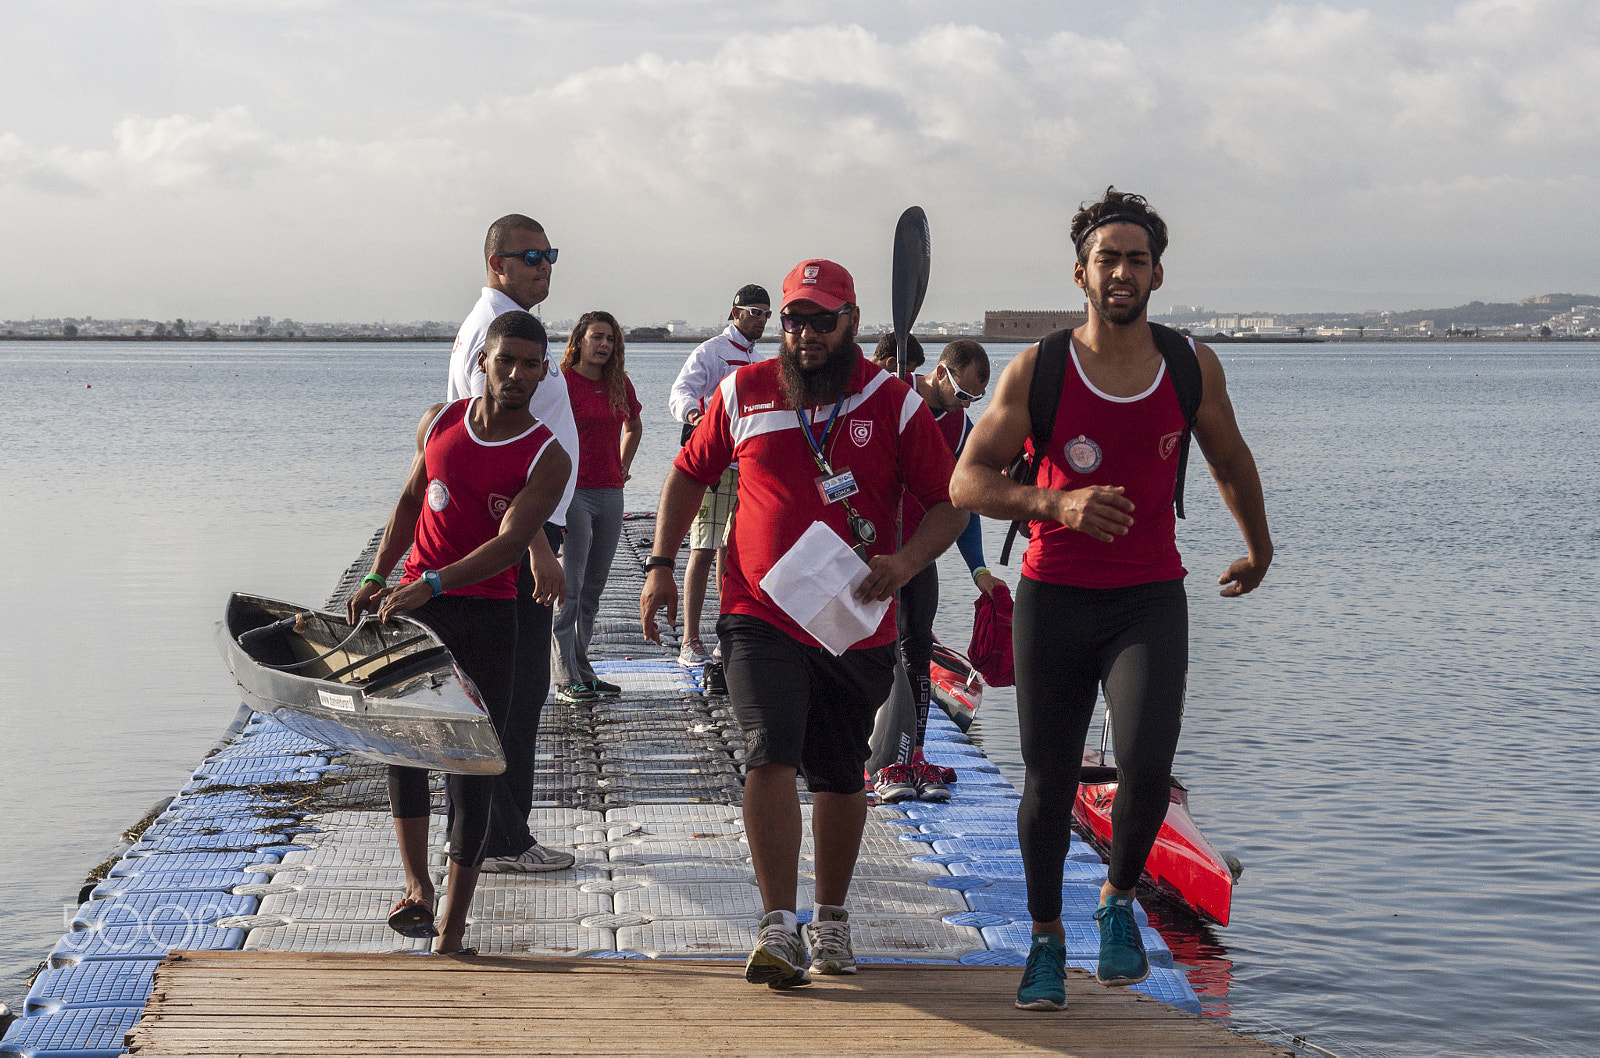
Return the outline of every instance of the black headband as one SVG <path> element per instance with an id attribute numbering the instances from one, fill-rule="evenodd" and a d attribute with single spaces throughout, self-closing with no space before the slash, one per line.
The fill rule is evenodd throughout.
<path id="1" fill-rule="evenodd" d="M 1130 223 L 1141 227 L 1148 232 L 1152 250 L 1154 250 L 1161 237 L 1148 215 L 1128 212 L 1114 212 L 1102 216 L 1089 225 L 1075 240 L 1075 249 L 1080 251 L 1084 243 L 1093 232 L 1104 226 L 1115 223 Z"/>

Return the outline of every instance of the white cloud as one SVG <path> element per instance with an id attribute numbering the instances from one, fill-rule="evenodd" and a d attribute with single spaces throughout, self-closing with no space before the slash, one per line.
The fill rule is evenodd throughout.
<path id="1" fill-rule="evenodd" d="M 928 311 L 939 318 L 974 317 L 987 306 L 1066 304 L 1064 229 L 1072 208 L 1110 183 L 1147 194 L 1174 225 L 1167 294 L 1286 309 L 1351 290 L 1448 299 L 1600 285 L 1588 246 L 1599 217 L 1591 174 L 1600 168 L 1600 11 L 1565 0 L 1474 0 L 1426 17 L 1346 5 L 1278 5 L 1257 22 L 1170 23 L 1154 8 L 1114 32 L 1041 21 L 1039 33 L 1017 33 L 980 14 L 891 34 L 854 24 L 786 25 L 753 18 L 705 22 L 697 49 L 682 46 L 701 5 L 668 4 L 672 49 L 633 52 L 562 75 L 562 57 L 517 68 L 496 57 L 489 70 L 417 105 L 384 109 L 368 88 L 283 99 L 117 118 L 84 146 L 34 143 L 0 132 L 0 199 L 48 212 L 64 201 L 109 203 L 144 218 L 259 213 L 274 258 L 258 279 L 306 301 L 277 310 L 307 317 L 449 314 L 471 247 L 490 218 L 512 208 L 536 212 L 567 250 L 552 311 L 604 303 L 641 320 L 697 315 L 749 275 L 773 284 L 794 259 L 820 251 L 844 259 L 881 296 L 892 218 L 913 200 L 930 209 L 937 253 Z M 375 239 L 418 251 L 407 282 L 329 283 L 342 246 Z M 550 4 L 481 8 L 486 17 L 550 26 Z M 426 39 L 427 4 L 405 8 L 411 36 Z M 1563 223 L 1534 235 L 1525 202 Z M 320 135 L 292 132 L 298 111 L 317 115 Z M 423 312 L 382 300 L 398 294 L 432 301 Z M 1539 248 L 1538 261 L 1505 261 L 1518 245 Z M 1391 260 L 1374 247 L 1406 247 Z"/>

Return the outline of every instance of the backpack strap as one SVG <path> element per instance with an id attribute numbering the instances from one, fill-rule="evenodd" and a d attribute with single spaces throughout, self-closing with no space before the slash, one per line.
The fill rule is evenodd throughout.
<path id="1" fill-rule="evenodd" d="M 1036 481 L 1039 464 L 1043 459 L 1054 432 L 1055 421 L 1065 381 L 1070 351 L 1071 328 L 1051 332 L 1041 340 L 1029 386 L 1028 405 L 1031 423 L 1031 452 L 1026 449 L 1015 458 L 1005 474 L 1020 484 L 1031 485 Z M 1026 525 L 1022 520 L 1013 520 L 1009 526 L 998 564 L 1008 565 L 1014 540 Z"/>
<path id="2" fill-rule="evenodd" d="M 1159 324 L 1150 323 L 1152 334 L 1166 365 L 1167 373 L 1176 394 L 1185 422 L 1179 445 L 1179 457 L 1174 496 L 1174 506 L 1178 518 L 1186 518 L 1183 497 L 1191 436 L 1202 398 L 1202 377 L 1196 353 L 1190 339 L 1173 329 Z"/>

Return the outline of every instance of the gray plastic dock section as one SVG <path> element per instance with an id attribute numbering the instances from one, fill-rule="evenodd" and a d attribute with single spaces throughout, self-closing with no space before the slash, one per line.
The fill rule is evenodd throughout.
<path id="1" fill-rule="evenodd" d="M 622 696 L 579 705 L 549 701 L 542 716 L 532 828 L 541 843 L 573 850 L 578 863 L 561 873 L 481 875 L 465 940 L 484 954 L 742 960 L 753 946 L 761 908 L 741 819 L 743 740 L 724 699 L 702 694 L 700 674 L 675 665 L 676 644 L 650 645 L 637 629 L 637 602 L 654 522 L 629 519 L 602 605 L 591 653 L 597 671 L 624 688 Z M 122 1034 L 140 1015 L 156 962 L 172 949 L 381 952 L 424 951 L 428 942 L 401 938 L 384 921 L 404 882 L 380 766 L 332 751 L 256 716 L 235 740 L 200 764 L 179 795 L 81 906 L 0 1047 L 0 1055 L 92 1056 L 120 1054 Z M 850 897 L 853 946 L 861 961 L 1020 965 L 1031 938 L 1014 820 L 1018 793 L 954 724 L 937 711 L 930 717 L 926 756 L 958 773 L 950 803 L 872 807 Z M 1098 944 L 1092 917 L 1106 869 L 1091 849 L 1074 840 L 1063 889 L 1069 964 L 1093 966 Z M 1158 934 L 1143 931 L 1155 970 L 1139 990 L 1197 1014 L 1200 1004 Z M 432 859 L 441 894 L 444 863 L 442 782 L 435 776 Z M 809 827 L 802 849 L 799 905 L 806 920 L 812 900 Z M 330 606 L 348 595 L 370 564 L 371 548 L 343 577 Z"/>

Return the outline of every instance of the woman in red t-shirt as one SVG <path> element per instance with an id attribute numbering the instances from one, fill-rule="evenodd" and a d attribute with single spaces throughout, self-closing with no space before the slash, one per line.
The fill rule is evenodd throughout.
<path id="1" fill-rule="evenodd" d="M 609 312 L 593 311 L 583 314 L 573 328 L 560 366 L 565 378 L 579 438 L 577 485 L 568 512 L 562 555 L 568 595 L 553 624 L 558 649 L 554 662 L 557 699 L 566 702 L 590 701 L 602 695 L 618 695 L 620 687 L 598 679 L 586 655 L 598 607 L 620 536 L 623 512 L 623 488 L 642 435 L 641 406 L 624 369 L 624 342 L 620 326 Z"/>

